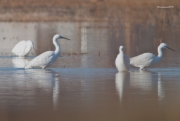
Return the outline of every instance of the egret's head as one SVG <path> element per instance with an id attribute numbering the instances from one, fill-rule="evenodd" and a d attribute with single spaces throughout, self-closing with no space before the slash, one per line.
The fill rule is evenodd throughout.
<path id="1" fill-rule="evenodd" d="M 174 50 L 169 47 L 168 46 L 166 43 L 161 43 L 159 46 L 159 48 L 166 48 L 171 50 L 174 51 Z"/>
<path id="2" fill-rule="evenodd" d="M 57 34 L 56 35 L 55 34 L 53 38 L 56 39 L 65 39 L 70 40 L 70 39 L 60 36 L 62 35 Z"/>
<path id="3" fill-rule="evenodd" d="M 120 46 L 119 48 L 119 52 L 124 51 L 124 46 Z"/>
<path id="4" fill-rule="evenodd" d="M 57 34 L 53 36 L 55 37 L 53 38 L 59 39 L 62 37 L 58 34 Z"/>
<path id="5" fill-rule="evenodd" d="M 34 44 L 31 40 L 27 40 L 27 44 L 34 50 L 35 56 L 36 54 L 36 52 L 34 48 Z"/>
<path id="6" fill-rule="evenodd" d="M 159 46 L 159 47 L 164 48 L 168 47 L 169 46 L 165 43 L 161 43 Z"/>

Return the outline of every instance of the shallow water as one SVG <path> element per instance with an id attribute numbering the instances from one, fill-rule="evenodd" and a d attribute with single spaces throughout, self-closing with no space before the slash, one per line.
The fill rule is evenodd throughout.
<path id="1" fill-rule="evenodd" d="M 130 73 L 118 73 L 114 66 L 105 66 L 106 62 L 102 62 L 102 66 L 98 60 L 102 59 L 98 56 L 91 60 L 92 56 L 74 56 L 75 60 L 68 63 L 64 60 L 70 60 L 74 57 L 66 56 L 60 57 L 51 67 L 45 70 L 37 69 L 24 70 L 23 66 L 34 57 L 29 58 L 26 60 L 17 58 L 5 57 L 0 58 L 0 120 L 5 121 L 50 121 L 50 120 L 57 121 L 61 120 L 66 121 L 110 121 L 110 120 L 117 121 L 121 120 L 126 121 L 138 121 L 142 120 L 149 121 L 155 120 L 160 121 L 176 121 L 180 120 L 179 110 L 180 108 L 180 95 L 179 97 L 180 89 L 180 68 L 171 67 L 151 68 L 147 71 L 140 71 L 136 68 L 131 68 Z M 82 61 L 86 57 L 86 61 Z"/>
<path id="2" fill-rule="evenodd" d="M 0 9 L 1 13 L 0 18 L 0 81 L 0 121 L 97 121 L 180 121 L 180 95 L 180 65 L 179 55 L 180 49 L 180 26 L 180 21 L 178 0 L 166 1 L 161 1 L 153 0 L 149 1 L 141 0 L 137 1 L 111 0 L 68 0 L 52 0 L 50 3 L 49 0 L 21 0 L 17 1 L 7 0 L 1 0 Z M 22 40 L 33 40 L 37 55 L 45 51 L 54 50 L 54 46 L 52 42 L 52 38 L 55 34 L 59 34 L 72 40 L 71 41 L 59 40 L 61 47 L 61 55 L 54 64 L 45 70 L 38 69 L 24 70 L 24 67 L 36 54 L 30 51 L 30 57 L 24 59 L 12 57 L 11 51 L 15 44 Z M 164 59 L 159 64 L 154 66 L 147 71 L 140 71 L 136 68 L 131 68 L 130 73 L 118 73 L 115 67 L 114 61 L 119 51 L 119 46 L 124 45 L 126 54 L 131 57 L 147 52 L 151 52 L 157 55 L 157 47 L 162 42 L 166 43 L 177 52 L 175 53 L 168 50 L 163 50 Z M 161 9 L 156 7 L 159 6 L 173 6 L 173 9 Z"/>

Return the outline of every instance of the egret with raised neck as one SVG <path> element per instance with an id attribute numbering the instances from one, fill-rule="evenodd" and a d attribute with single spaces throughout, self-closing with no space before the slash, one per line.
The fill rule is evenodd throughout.
<path id="1" fill-rule="evenodd" d="M 158 47 L 158 56 L 153 55 L 155 54 L 149 53 L 144 53 L 140 55 L 130 58 L 130 64 L 136 67 L 137 67 L 141 68 L 138 70 L 146 70 L 146 67 L 148 67 L 158 63 L 159 62 L 160 62 L 163 56 L 163 49 L 167 49 L 166 48 L 171 50 L 174 51 L 174 50 L 169 47 L 168 46 L 167 44 L 163 43 L 161 43 Z"/>
<path id="2" fill-rule="evenodd" d="M 116 58 L 115 62 L 116 68 L 117 68 L 119 72 L 125 72 L 129 71 L 130 63 L 129 57 L 125 54 L 124 49 L 124 48 L 125 47 L 121 46 L 119 48 L 119 53 Z"/>
<path id="3" fill-rule="evenodd" d="M 53 39 L 53 43 L 55 46 L 55 51 L 47 51 L 43 53 L 36 57 L 28 63 L 25 67 L 25 69 L 36 68 L 38 67 L 44 69 L 49 66 L 53 64 L 59 56 L 60 54 L 60 46 L 58 42 L 56 41 L 59 39 L 65 39 L 70 40 L 70 39 L 60 36 L 62 35 L 57 34 L 55 35 L 54 35 Z"/>

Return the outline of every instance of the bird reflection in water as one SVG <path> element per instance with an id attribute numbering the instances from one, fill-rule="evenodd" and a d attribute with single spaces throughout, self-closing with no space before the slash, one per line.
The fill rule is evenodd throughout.
<path id="1" fill-rule="evenodd" d="M 130 86 L 134 88 L 139 89 L 145 93 L 152 90 L 153 88 L 153 82 L 156 82 L 157 80 L 157 74 L 149 71 L 132 71 L 130 75 L 131 80 L 130 82 Z"/>
<path id="2" fill-rule="evenodd" d="M 39 86 L 43 86 L 44 90 L 44 91 L 48 91 L 48 92 L 52 90 L 53 92 L 52 91 L 53 103 L 53 109 L 56 109 L 58 105 L 59 96 L 60 86 L 59 77 L 58 79 L 59 74 L 58 74 L 54 71 L 50 69 L 43 70 L 39 69 L 33 69 L 26 71 L 31 73 L 33 74 L 27 74 L 32 77 L 29 78 L 34 78 L 32 79 L 37 81 L 35 82 L 37 82 Z"/>
<path id="3" fill-rule="evenodd" d="M 58 74 L 59 76 L 59 74 L 52 70 L 48 69 L 44 70 L 38 69 L 32 69 L 30 70 L 20 70 L 8 72 L 12 74 L 8 74 L 9 78 L 12 78 L 13 80 L 14 81 L 10 80 L 1 81 L 1 83 L 0 90 L 2 94 L 1 98 L 3 101 L 4 102 L 0 101 L 0 106 L 6 106 L 10 105 L 10 104 L 14 106 L 14 108 L 27 108 L 30 106 L 31 108 L 35 108 L 35 109 L 42 106 L 45 107 L 52 104 L 53 102 L 53 107 L 51 108 L 55 109 L 58 105 L 59 98 L 60 84 Z M 2 90 L 9 90 L 8 92 Z M 16 102 L 22 102 L 17 104 Z M 4 75 L 5 77 L 8 75 Z M 7 95 L 8 93 L 8 97 Z"/>
<path id="4" fill-rule="evenodd" d="M 55 77 L 54 81 L 55 79 L 54 83 L 53 90 L 53 109 L 56 110 L 58 106 L 59 97 L 60 87 L 60 83 L 58 77 Z M 58 75 L 57 73 L 56 76 Z"/>
<path id="5" fill-rule="evenodd" d="M 24 68 L 29 62 L 26 58 L 18 57 L 13 57 L 12 60 L 12 66 L 16 68 Z"/>
<path id="6" fill-rule="evenodd" d="M 115 82 L 116 86 L 116 91 L 117 91 L 119 95 L 120 103 L 122 102 L 123 96 L 123 91 L 125 87 L 124 86 L 125 81 L 128 82 L 129 82 L 130 78 L 130 76 L 128 72 L 118 72 L 120 73 L 116 73 L 116 78 Z"/>
<path id="7" fill-rule="evenodd" d="M 161 101 L 163 100 L 165 95 L 164 94 L 163 86 L 162 85 L 161 75 L 162 74 L 158 73 L 158 100 Z"/>
<path id="8" fill-rule="evenodd" d="M 139 90 L 146 94 L 152 91 L 153 91 L 153 89 L 157 90 L 158 101 L 160 99 L 162 100 L 164 96 L 164 93 L 162 89 L 161 78 L 161 74 L 159 73 L 148 71 L 132 71 L 130 74 L 130 85 L 132 88 L 141 89 Z"/>
<path id="9" fill-rule="evenodd" d="M 135 94 L 139 95 L 143 94 L 147 95 L 148 94 L 154 94 L 154 91 L 152 90 L 157 90 L 156 94 L 158 97 L 158 101 L 162 101 L 164 97 L 164 94 L 161 81 L 161 74 L 159 73 L 148 71 L 131 71 L 128 73 L 117 73 L 116 76 L 115 85 L 116 83 L 116 91 L 118 92 L 119 96 L 120 103 L 121 105 L 123 101 L 123 97 L 126 95 L 125 90 L 128 92 L 130 92 L 129 94 Z M 136 93 L 135 92 L 136 90 L 138 92 Z M 131 92 L 132 90 L 133 92 Z M 143 98 L 145 98 L 144 96 Z M 130 91 L 127 91 L 128 90 Z"/>

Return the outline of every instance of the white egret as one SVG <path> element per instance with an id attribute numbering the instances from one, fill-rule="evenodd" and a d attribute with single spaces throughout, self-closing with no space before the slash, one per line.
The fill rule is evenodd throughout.
<path id="1" fill-rule="evenodd" d="M 55 35 L 54 35 L 53 39 L 53 43 L 55 46 L 55 51 L 48 51 L 43 53 L 36 57 L 28 63 L 25 67 L 25 69 L 27 69 L 39 67 L 43 69 L 44 69 L 49 66 L 52 65 L 59 56 L 60 54 L 60 46 L 57 41 L 59 39 L 64 39 L 71 40 L 69 39 L 68 39 L 57 34 Z"/>
<path id="2" fill-rule="evenodd" d="M 16 55 L 17 56 L 22 57 L 26 57 L 29 53 L 31 50 L 32 49 L 35 51 L 33 42 L 30 40 L 25 40 L 21 41 L 15 45 L 13 49 L 12 48 L 12 53 Z"/>
<path id="3" fill-rule="evenodd" d="M 146 67 L 151 66 L 159 62 L 163 56 L 163 52 L 162 49 L 167 48 L 173 51 L 174 51 L 173 49 L 169 48 L 167 44 L 163 43 L 161 43 L 158 47 L 158 56 L 153 55 L 155 54 L 149 53 L 145 53 L 138 56 L 137 56 L 130 58 L 130 64 L 136 67 L 137 67 L 141 68 L 138 70 L 145 70 Z"/>
<path id="4" fill-rule="evenodd" d="M 115 62 L 116 68 L 117 68 L 119 72 L 126 71 L 128 71 L 130 66 L 130 62 L 129 57 L 125 54 L 124 49 L 123 45 L 122 47 L 121 45 L 119 48 L 119 53 L 116 58 Z"/>

